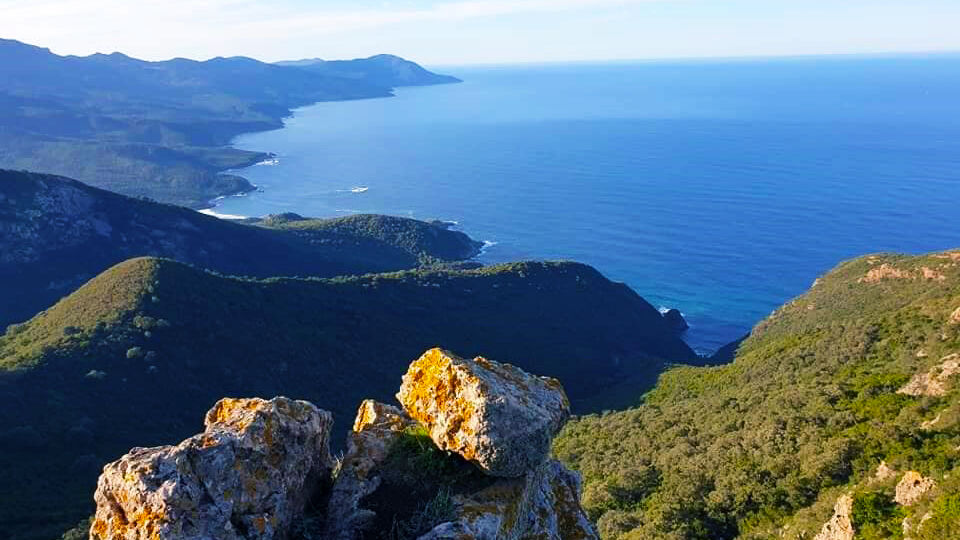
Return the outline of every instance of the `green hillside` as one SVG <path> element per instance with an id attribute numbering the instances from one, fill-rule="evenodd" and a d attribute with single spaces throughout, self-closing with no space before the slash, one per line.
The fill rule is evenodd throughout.
<path id="1" fill-rule="evenodd" d="M 658 311 L 626 286 L 608 281 L 592 268 L 574 263 L 520 263 L 469 270 L 425 270 L 332 279 L 279 279 L 257 280 L 226 278 L 168 260 L 141 258 L 120 263 L 27 323 L 11 327 L 0 342 L 0 466 L 0 530 L 12 530 L 14 538 L 50 538 L 90 514 L 90 495 L 101 466 L 136 445 L 151 445 L 180 440 L 196 430 L 195 420 L 221 396 L 285 395 L 309 400 L 334 412 L 339 429 L 348 430 L 358 402 L 367 397 L 389 402 L 408 363 L 429 347 L 444 345 L 468 355 L 480 354 L 560 378 L 579 412 L 631 404 L 619 396 L 635 396 L 649 388 L 666 362 L 698 362 L 692 351 L 671 331 Z"/>
<path id="2" fill-rule="evenodd" d="M 926 525 L 911 533 L 913 539 L 960 538 L 960 392 L 948 384 L 944 396 L 914 396 L 896 392 L 912 378 L 948 361 L 960 350 L 960 251 L 923 256 L 873 255 L 844 263 L 819 280 L 808 293 L 780 308 L 754 329 L 731 365 L 720 367 L 681 367 L 665 373 L 640 407 L 616 413 L 585 416 L 568 425 L 555 445 L 556 455 L 585 474 L 584 503 L 606 539 L 813 538 L 833 513 L 834 504 L 842 493 L 853 493 L 853 524 L 858 538 L 903 538 L 901 522 L 907 516 L 915 525 L 929 511 Z M 911 507 L 892 504 L 894 484 L 909 469 L 934 479 L 939 487 Z M 870 481 L 883 460 L 899 473 L 893 479 Z"/>
<path id="3" fill-rule="evenodd" d="M 294 215 L 278 216 L 244 225 L 207 216 L 185 208 L 126 197 L 53 175 L 0 170 L 0 299 L 0 327 L 24 320 L 77 288 L 87 280 L 123 260 L 138 256 L 157 256 L 171 258 L 227 274 L 263 277 L 280 276 L 324 276 L 392 271 L 471 258 L 477 254 L 481 244 L 441 224 L 387 216 L 361 215 L 325 220 L 310 220 Z"/>

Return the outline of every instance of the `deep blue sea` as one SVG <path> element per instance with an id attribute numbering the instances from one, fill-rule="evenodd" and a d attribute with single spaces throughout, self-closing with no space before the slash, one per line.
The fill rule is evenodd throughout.
<path id="1" fill-rule="evenodd" d="M 525 259 L 572 259 L 589 263 L 614 280 L 625 282 L 656 306 L 678 307 L 692 324 L 687 340 L 698 350 L 709 351 L 740 336 L 781 303 L 805 291 L 814 279 L 844 259 L 876 251 L 923 252 L 960 246 L 960 55 L 872 58 L 861 57 L 583 64 L 441 69 L 465 80 L 463 84 L 398 90 L 396 98 L 320 104 L 298 110 L 285 129 L 239 137 L 236 147 L 277 153 L 278 162 L 241 171 L 263 191 L 222 201 L 216 212 L 247 216 L 290 211 L 318 217 L 370 212 L 455 221 L 472 237 L 493 243 L 481 258 L 484 263 Z"/>

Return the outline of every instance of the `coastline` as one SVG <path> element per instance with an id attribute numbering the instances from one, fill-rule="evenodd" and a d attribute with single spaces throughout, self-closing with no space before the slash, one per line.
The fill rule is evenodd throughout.
<path id="1" fill-rule="evenodd" d="M 261 133 L 283 129 L 287 128 L 287 120 L 295 116 L 297 112 L 301 109 L 323 103 L 329 103 L 391 98 L 396 97 L 396 88 L 407 86 L 413 87 L 422 86 L 439 86 L 457 84 L 461 84 L 465 81 L 458 78 L 454 80 L 414 85 L 402 85 L 391 88 L 387 94 L 340 99 L 321 100 L 293 105 L 287 109 L 285 114 L 274 118 L 275 123 L 269 127 L 238 132 L 230 136 L 225 148 L 234 148 L 235 140 L 241 136 L 256 133 Z M 256 158 L 251 158 L 249 162 L 238 167 L 231 167 L 214 170 L 216 175 L 232 175 L 245 181 L 251 188 L 230 193 L 223 193 L 192 209 L 199 211 L 216 209 L 216 201 L 224 198 L 244 195 L 260 189 L 241 174 L 235 174 L 230 171 L 242 171 L 271 159 L 277 159 L 277 154 L 267 151 L 258 153 Z M 214 212 L 207 215 L 218 215 Z"/>
<path id="2" fill-rule="evenodd" d="M 204 203 L 197 205 L 192 208 L 197 211 L 211 210 L 217 206 L 216 201 L 229 197 L 242 196 L 258 190 L 258 187 L 241 174 L 235 173 L 277 158 L 277 154 L 267 151 L 259 152 L 250 150 L 253 154 L 247 162 L 239 166 L 214 169 L 215 174 L 221 176 L 233 176 L 244 181 L 250 187 L 233 192 L 222 193 Z M 388 95 L 340 99 L 321 100 L 297 105 L 288 109 L 284 115 L 275 118 L 276 124 L 264 128 L 238 132 L 231 135 L 228 143 L 220 148 L 236 149 L 234 145 L 237 138 L 241 136 L 256 133 L 263 133 L 287 128 L 286 121 L 295 116 L 296 112 L 300 109 L 323 103 L 328 103 L 390 98 L 397 97 L 392 88 Z M 216 215 L 216 213 L 202 212 L 211 215 Z"/>

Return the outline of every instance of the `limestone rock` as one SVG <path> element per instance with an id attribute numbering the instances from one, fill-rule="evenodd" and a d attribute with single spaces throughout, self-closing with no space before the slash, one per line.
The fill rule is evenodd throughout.
<path id="1" fill-rule="evenodd" d="M 929 430 L 934 428 L 940 421 L 942 417 L 942 413 L 938 413 L 933 419 L 921 422 L 920 428 L 924 430 Z"/>
<path id="2" fill-rule="evenodd" d="M 884 263 L 879 266 L 870 269 L 866 275 L 857 280 L 861 283 L 877 283 L 891 279 L 914 279 L 915 277 L 912 271 L 897 268 L 887 263 Z"/>
<path id="3" fill-rule="evenodd" d="M 824 525 L 820 532 L 814 538 L 814 540 L 854 540 L 854 530 L 851 518 L 853 503 L 852 497 L 848 494 L 843 494 L 837 501 L 834 508 L 834 514 L 830 520 Z"/>
<path id="4" fill-rule="evenodd" d="M 958 307 L 951 315 L 948 321 L 952 324 L 960 324 L 960 307 Z"/>
<path id="5" fill-rule="evenodd" d="M 899 504 L 905 506 L 911 505 L 919 500 L 928 492 L 937 486 L 933 479 L 924 477 L 919 473 L 915 471 L 908 471 L 904 475 L 896 487 L 894 500 Z"/>
<path id="6" fill-rule="evenodd" d="M 352 431 L 348 434 L 347 449 L 328 504 L 324 538 L 332 540 L 350 540 L 362 537 L 363 532 L 370 527 L 375 516 L 374 512 L 362 507 L 362 499 L 373 493 L 381 484 L 379 469 L 389 455 L 391 446 L 405 429 L 417 424 L 398 408 L 366 399 L 360 406 Z"/>
<path id="7" fill-rule="evenodd" d="M 458 540 L 467 538 L 478 540 L 508 540 L 531 539 L 554 540 L 589 540 L 600 539 L 580 505 L 581 484 L 579 475 L 567 469 L 559 462 L 551 459 L 522 478 L 502 478 L 492 485 L 476 493 L 455 497 L 457 519 L 438 525 L 418 540 Z"/>
<path id="8" fill-rule="evenodd" d="M 457 453 L 477 465 L 489 475 L 504 477 L 519 477 L 539 467 L 547 459 L 552 439 L 570 416 L 569 402 L 561 385 L 556 379 L 534 376 L 510 364 L 502 364 L 479 357 L 474 360 L 464 360 L 449 352 L 432 348 L 412 364 L 405 375 L 397 398 L 411 417 L 424 425 L 439 448 Z"/>
<path id="9" fill-rule="evenodd" d="M 894 477 L 897 473 L 896 471 L 888 466 L 885 461 L 881 461 L 877 468 L 873 481 L 878 482 L 882 482 Z"/>
<path id="10" fill-rule="evenodd" d="M 268 401 L 261 399 L 222 399 L 206 414 L 204 432 L 173 446 L 137 448 L 104 468 L 95 495 L 97 508 L 90 535 L 91 540 L 240 540 L 285 538 L 291 521 L 299 516 L 320 480 L 330 474 L 332 460 L 328 447 L 332 416 L 307 402 L 278 397 Z"/>
<path id="11" fill-rule="evenodd" d="M 948 389 L 949 379 L 960 372 L 960 352 L 942 358 L 940 364 L 934 367 L 927 372 L 915 375 L 909 382 L 897 391 L 897 393 L 915 396 L 944 396 Z"/>

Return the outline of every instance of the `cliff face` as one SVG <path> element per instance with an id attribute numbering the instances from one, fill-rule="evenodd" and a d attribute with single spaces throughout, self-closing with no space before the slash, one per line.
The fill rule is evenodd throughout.
<path id="1" fill-rule="evenodd" d="M 96 490 L 97 511 L 90 528 L 90 540 L 208 540 L 299 539 L 338 540 L 385 539 L 574 540 L 598 538 L 579 503 L 580 477 L 548 457 L 549 443 L 569 414 L 568 402 L 557 380 L 536 377 L 514 367 L 481 358 L 467 361 L 435 348 L 411 366 L 399 394 L 405 410 L 368 400 L 362 403 L 348 439 L 347 452 L 334 472 L 328 446 L 332 416 L 307 402 L 286 399 L 222 399 L 207 413 L 205 431 L 173 447 L 137 448 L 104 468 Z M 444 451 L 451 437 L 478 443 Z M 522 448 L 531 437 L 547 444 Z M 525 423 L 511 418 L 509 412 L 524 413 Z M 491 462 L 510 467 L 490 470 Z"/>

